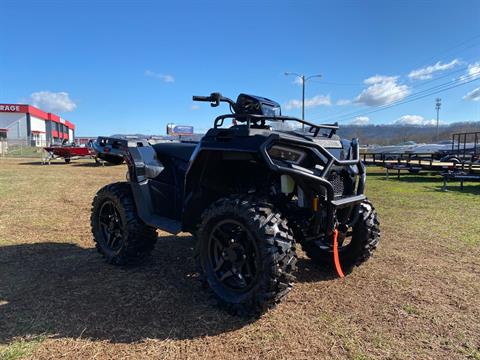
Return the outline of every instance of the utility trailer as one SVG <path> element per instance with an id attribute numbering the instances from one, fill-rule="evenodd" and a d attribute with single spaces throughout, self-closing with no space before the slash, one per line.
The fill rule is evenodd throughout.
<path id="1" fill-rule="evenodd" d="M 452 135 L 452 151 L 444 158 L 448 157 L 458 159 L 459 165 L 448 171 L 442 173 L 442 175 L 444 182 L 442 189 L 447 192 L 448 181 L 460 181 L 460 187 L 463 191 L 464 186 L 464 182 L 469 181 L 476 182 L 480 182 L 480 132 L 467 132 L 463 133 L 457 133 Z"/>

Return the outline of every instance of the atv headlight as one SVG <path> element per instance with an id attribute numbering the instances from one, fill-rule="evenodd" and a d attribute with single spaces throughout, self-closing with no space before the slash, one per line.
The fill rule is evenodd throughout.
<path id="1" fill-rule="evenodd" d="M 280 160 L 295 164 L 299 164 L 305 157 L 306 153 L 300 150 L 282 146 L 274 145 L 268 151 L 268 153 L 273 159 Z"/>

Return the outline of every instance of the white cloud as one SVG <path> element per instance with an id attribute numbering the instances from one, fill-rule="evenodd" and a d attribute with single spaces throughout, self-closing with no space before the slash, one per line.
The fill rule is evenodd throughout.
<path id="1" fill-rule="evenodd" d="M 364 80 L 364 83 L 369 86 L 360 93 L 354 100 L 355 102 L 369 106 L 376 106 L 389 104 L 395 101 L 400 100 L 407 96 L 410 92 L 409 86 L 398 84 L 398 76 L 386 76 L 376 75 Z"/>
<path id="2" fill-rule="evenodd" d="M 146 75 L 144 76 L 152 77 L 160 80 L 166 83 L 171 83 L 175 82 L 175 78 L 172 75 L 168 74 L 164 74 L 156 73 L 150 70 L 146 70 L 144 74 Z"/>
<path id="3" fill-rule="evenodd" d="M 318 95 L 308 99 L 305 99 L 305 108 L 314 107 L 324 105 L 322 106 L 327 106 L 331 105 L 331 100 L 330 95 Z M 286 105 L 285 103 L 285 108 L 289 110 L 294 109 L 301 108 L 302 106 L 302 101 L 300 100 L 292 99 L 294 100 L 290 100 Z"/>
<path id="4" fill-rule="evenodd" d="M 341 106 L 348 105 L 352 103 L 353 102 L 349 99 L 339 99 L 336 103 L 336 105 Z"/>
<path id="5" fill-rule="evenodd" d="M 403 115 L 394 122 L 395 125 L 406 125 L 427 126 L 431 126 L 436 125 L 436 121 L 435 119 L 425 120 L 423 116 L 417 115 Z"/>
<path id="6" fill-rule="evenodd" d="M 433 65 L 426 66 L 426 67 L 414 70 L 409 73 L 408 77 L 413 80 L 422 80 L 431 79 L 434 73 L 451 69 L 452 68 L 461 63 L 459 59 L 455 59 L 448 63 L 443 63 L 443 64 L 439 61 Z"/>
<path id="7" fill-rule="evenodd" d="M 422 116 L 418 115 L 404 115 L 397 119 L 394 123 L 398 125 L 422 125 L 424 120 L 424 118 Z"/>
<path id="8" fill-rule="evenodd" d="M 480 101 L 480 87 L 474 89 L 468 93 L 462 98 L 465 100 L 467 100 Z"/>
<path id="9" fill-rule="evenodd" d="M 356 117 L 351 123 L 351 125 L 355 125 L 360 126 L 368 125 L 370 120 L 369 117 L 365 116 L 358 116 L 360 117 Z"/>
<path id="10" fill-rule="evenodd" d="M 480 77 L 480 62 L 476 62 L 468 65 L 467 73 L 464 75 L 459 78 L 464 81 L 469 80 L 473 80 Z"/>
<path id="11" fill-rule="evenodd" d="M 32 105 L 37 107 L 45 111 L 50 112 L 70 112 L 74 110 L 77 106 L 70 98 L 68 92 L 61 92 L 39 91 L 40 92 L 35 92 L 30 95 L 30 101 Z"/>
<path id="12" fill-rule="evenodd" d="M 197 110 L 201 107 L 198 105 L 195 104 L 191 105 L 191 110 Z"/>
<path id="13" fill-rule="evenodd" d="M 396 76 L 388 76 L 378 75 L 378 74 L 364 80 L 364 84 L 369 85 L 378 84 L 376 83 L 391 82 L 395 81 L 399 78 Z"/>

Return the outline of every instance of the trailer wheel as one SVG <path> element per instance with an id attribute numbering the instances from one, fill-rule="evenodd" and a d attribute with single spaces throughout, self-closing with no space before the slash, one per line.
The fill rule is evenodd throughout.
<path id="1" fill-rule="evenodd" d="M 119 265 L 126 265 L 140 262 L 144 259 L 152 252 L 157 238 L 157 234 L 155 229 L 146 225 L 139 217 L 137 213 L 130 184 L 123 182 L 118 182 L 104 187 L 98 191 L 93 201 L 91 217 L 91 225 L 94 241 L 97 249 L 104 257 L 108 263 Z"/>
<path id="2" fill-rule="evenodd" d="M 217 297 L 220 306 L 235 315 L 245 316 L 258 315 L 274 305 L 289 292 L 295 279 L 292 273 L 296 268 L 295 242 L 286 220 L 270 203 L 247 197 L 221 198 L 202 213 L 202 221 L 197 234 L 197 245 L 196 258 L 202 281 Z"/>
<path id="3" fill-rule="evenodd" d="M 339 246 L 339 253 L 340 263 L 344 272 L 347 273 L 352 271 L 354 266 L 358 266 L 367 261 L 376 249 L 380 239 L 380 232 L 379 223 L 376 212 L 371 202 L 367 200 L 360 204 L 360 212 L 358 221 L 354 226 L 351 241 L 347 244 L 343 246 Z M 316 264 L 330 272 L 335 270 L 333 255 L 333 250 L 329 244 L 318 243 L 313 241 L 308 242 L 302 242 L 302 247 L 308 257 L 312 259 Z M 297 230 L 296 235 L 300 233 Z"/>

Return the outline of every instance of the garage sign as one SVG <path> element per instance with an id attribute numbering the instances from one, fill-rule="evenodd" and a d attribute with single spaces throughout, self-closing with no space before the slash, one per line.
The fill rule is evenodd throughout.
<path id="1" fill-rule="evenodd" d="M 0 111 L 5 112 L 20 112 L 20 105 L 12 104 L 0 104 Z"/>

